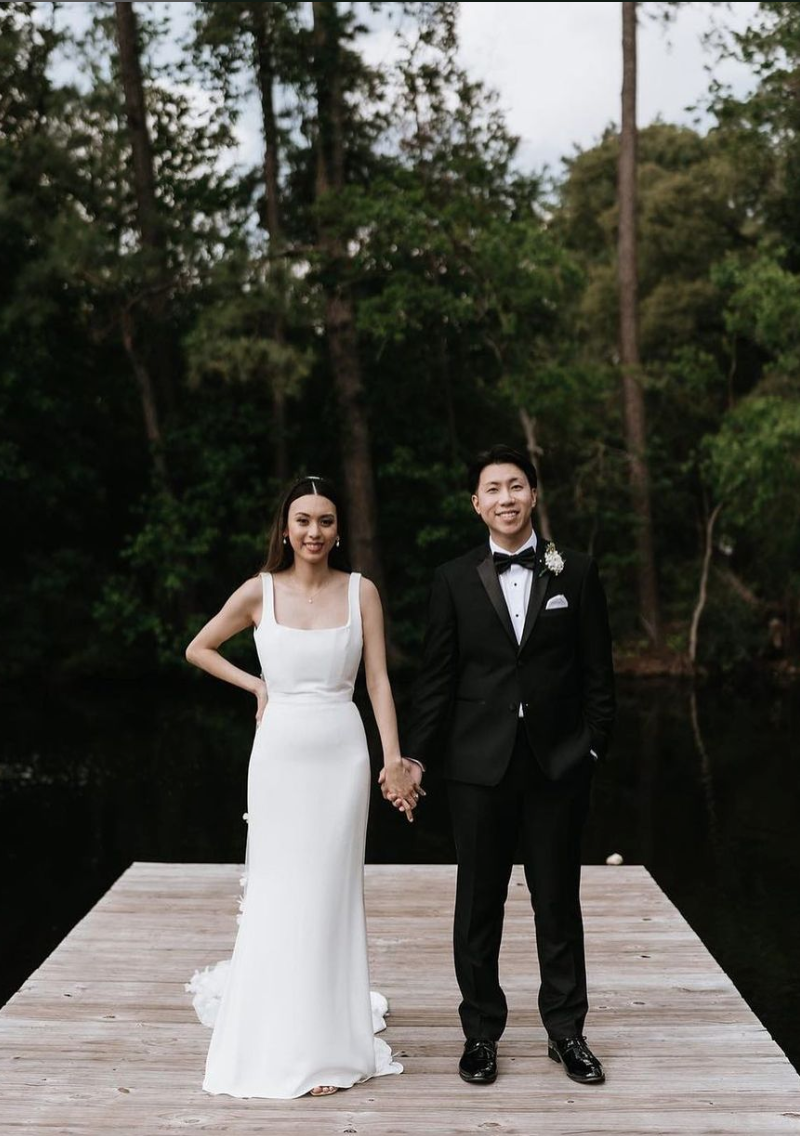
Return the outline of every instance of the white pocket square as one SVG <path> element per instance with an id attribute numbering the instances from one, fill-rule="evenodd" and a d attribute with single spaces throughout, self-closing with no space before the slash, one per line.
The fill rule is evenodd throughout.
<path id="1" fill-rule="evenodd" d="M 559 594 L 552 597 L 546 602 L 545 610 L 550 610 L 566 608 L 569 606 L 567 599 L 563 594 Z"/>

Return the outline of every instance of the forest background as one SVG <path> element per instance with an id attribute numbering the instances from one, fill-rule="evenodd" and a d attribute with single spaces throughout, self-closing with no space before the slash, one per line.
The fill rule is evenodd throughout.
<path id="1" fill-rule="evenodd" d="M 800 12 L 794 3 L 758 3 L 747 27 L 727 28 L 722 6 L 709 41 L 708 129 L 657 121 L 637 132 L 631 117 L 637 19 L 680 20 L 682 4 L 621 4 L 628 111 L 593 146 L 574 150 L 557 171 L 524 172 L 498 100 L 459 62 L 457 3 L 198 3 L 168 59 L 160 49 L 173 31 L 164 3 L 95 3 L 78 29 L 51 3 L 2 3 L 0 11 L 0 501 L 6 540 L 0 606 L 4 642 L 3 679 L 168 676 L 184 668 L 184 645 L 234 588 L 263 564 L 267 529 L 282 485 L 303 472 L 333 475 L 346 490 L 352 563 L 379 582 L 390 614 L 393 660 L 402 666 L 418 651 L 432 568 L 482 539 L 464 484 L 466 463 L 475 450 L 501 440 L 528 449 L 538 465 L 543 491 L 538 523 L 559 546 L 597 555 L 609 595 L 619 669 L 638 673 L 797 674 L 800 602 Z M 250 167 L 230 160 L 245 99 L 257 91 L 265 159 Z M 737 96 L 715 77 L 715 63 L 733 57 L 753 70 L 751 91 Z M 364 49 L 377 17 L 398 37 L 390 59 L 376 69 Z"/>

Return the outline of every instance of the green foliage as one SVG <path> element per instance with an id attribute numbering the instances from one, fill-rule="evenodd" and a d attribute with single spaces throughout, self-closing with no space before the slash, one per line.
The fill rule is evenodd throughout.
<path id="1" fill-rule="evenodd" d="M 731 675 L 737 672 L 747 673 L 765 654 L 768 643 L 766 623 L 763 614 L 743 601 L 720 582 L 712 590 L 708 605 L 703 615 L 702 629 L 698 646 L 698 663 L 708 671 Z"/>
<path id="2" fill-rule="evenodd" d="M 724 502 L 726 526 L 744 537 L 758 563 L 759 577 L 773 596 L 791 587 L 797 594 L 800 580 L 800 397 L 753 393 L 727 415 L 718 433 L 707 440 L 708 474 L 718 498 Z"/>
<path id="3" fill-rule="evenodd" d="M 302 321 L 308 323 L 309 315 L 304 311 L 296 286 L 282 274 L 249 258 L 235 256 L 215 267 L 208 279 L 209 301 L 198 313 L 195 323 L 184 339 L 189 383 L 193 388 L 205 379 L 216 377 L 230 383 L 263 382 L 272 390 L 278 389 L 289 395 L 297 396 L 313 365 L 313 351 L 304 342 Z M 275 339 L 274 330 L 277 317 L 293 336 L 295 342 Z"/>
<path id="4" fill-rule="evenodd" d="M 714 275 L 716 283 L 728 296 L 725 312 L 725 325 L 731 335 L 749 339 L 772 357 L 771 370 L 791 374 L 800 372 L 800 278 L 781 264 L 781 250 L 746 258 L 733 255 L 720 264 Z"/>
<path id="5" fill-rule="evenodd" d="M 273 394 L 286 393 L 291 471 L 316 470 L 341 478 L 337 413 L 322 327 L 322 282 L 342 282 L 354 299 L 379 498 L 379 530 L 394 637 L 409 655 L 417 651 L 432 567 L 483 538 L 462 479 L 469 454 L 498 440 L 525 445 L 521 411 L 534 423 L 545 497 L 558 543 L 590 550 L 600 558 L 617 635 L 634 636 L 635 529 L 629 503 L 617 375 L 617 135 L 613 129 L 567 162 L 557 185 L 519 173 L 516 146 L 494 96 L 460 67 L 456 3 L 378 5 L 381 32 L 398 36 L 394 63 L 371 67 L 353 7 L 329 5 L 328 16 L 341 22 L 341 78 L 350 92 L 345 117 L 346 189 L 317 204 L 312 44 L 303 5 L 268 4 L 280 151 L 282 248 L 274 250 L 264 230 L 264 171 L 230 165 L 231 142 L 256 90 L 256 6 L 249 3 L 197 3 L 192 40 L 162 56 L 164 6 L 137 5 L 164 256 L 142 249 L 110 5 L 93 4 L 87 34 L 75 39 L 58 5 L 0 4 L 0 416 L 0 503 L 18 552 L 7 564 L 0 601 L 6 677 L 51 670 L 79 674 L 178 668 L 188 638 L 261 563 L 275 497 Z M 661 121 L 640 132 L 640 312 L 657 548 L 671 641 L 680 648 L 696 594 L 704 517 L 721 500 L 720 532 L 734 544 L 728 567 L 765 606 L 741 605 L 715 571 L 699 644 L 702 662 L 720 668 L 751 662 L 764 651 L 764 610 L 797 627 L 800 476 L 800 122 L 795 95 L 800 37 L 796 5 L 761 4 L 750 28 L 727 47 L 752 63 L 758 86 L 745 100 L 712 89 L 717 125 L 706 135 Z M 168 485 L 154 478 L 135 374 L 121 342 L 121 317 L 131 311 L 145 345 L 155 293 L 171 383 L 158 390 Z M 318 207 L 348 250 L 335 264 L 315 247 Z M 65 53 L 79 62 L 76 81 L 63 81 Z M 244 636 L 230 652 L 250 660 Z"/>
<path id="6" fill-rule="evenodd" d="M 225 386 L 209 383 L 197 394 L 193 420 L 170 437 L 170 454 L 184 489 L 178 494 L 166 493 L 155 483 L 142 498 L 129 532 L 120 549 L 118 569 L 103 579 L 92 610 L 101 640 L 110 647 L 113 642 L 125 645 L 122 655 L 129 665 L 145 668 L 149 661 L 168 669 L 183 665 L 183 652 L 191 636 L 221 605 L 228 593 L 259 569 L 265 558 L 267 533 L 276 487 L 269 479 L 268 439 L 262 423 L 267 417 L 267 392 L 259 389 L 249 401 L 232 402 Z"/>

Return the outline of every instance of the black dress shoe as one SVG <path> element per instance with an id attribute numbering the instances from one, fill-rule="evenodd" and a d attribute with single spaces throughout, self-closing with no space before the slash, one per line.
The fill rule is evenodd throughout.
<path id="1" fill-rule="evenodd" d="M 548 1054 L 551 1059 L 562 1064 L 568 1077 L 578 1083 L 585 1084 L 602 1083 L 605 1079 L 604 1071 L 600 1062 L 589 1048 L 583 1035 L 578 1035 L 561 1040 L 548 1039 Z"/>
<path id="2" fill-rule="evenodd" d="M 497 1079 L 497 1042 L 486 1039 L 473 1039 L 467 1039 L 459 1065 L 459 1074 L 465 1082 L 480 1084 L 491 1084 Z"/>

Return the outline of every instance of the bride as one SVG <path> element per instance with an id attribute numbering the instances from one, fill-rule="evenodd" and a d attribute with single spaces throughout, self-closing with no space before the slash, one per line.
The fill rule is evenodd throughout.
<path id="1" fill-rule="evenodd" d="M 402 1072 L 386 1043 L 373 1035 L 383 1025 L 380 995 L 370 995 L 363 889 L 363 863 L 370 780 L 369 758 L 363 724 L 351 697 L 363 650 L 368 691 L 383 745 L 385 787 L 410 822 L 420 793 L 400 756 L 395 709 L 386 669 L 382 608 L 378 592 L 372 582 L 346 570 L 337 491 L 327 479 L 305 476 L 288 489 L 275 517 L 265 570 L 239 587 L 186 648 L 188 662 L 255 695 L 256 730 L 248 771 L 248 838 L 245 894 L 232 960 L 195 975 L 188 987 L 205 1022 L 215 1017 L 203 1084 L 205 1091 L 240 1097 L 294 1098 L 305 1094 L 326 1095 L 375 1076 Z M 218 651 L 225 640 L 252 625 L 263 676 L 257 678 L 227 661 Z M 204 1012 L 220 982 L 223 987 L 215 1015 Z"/>

